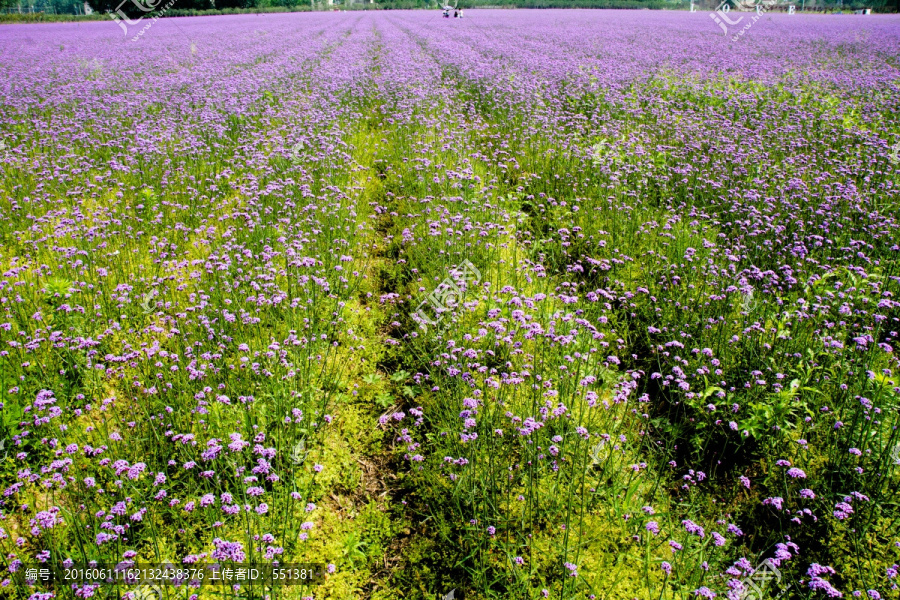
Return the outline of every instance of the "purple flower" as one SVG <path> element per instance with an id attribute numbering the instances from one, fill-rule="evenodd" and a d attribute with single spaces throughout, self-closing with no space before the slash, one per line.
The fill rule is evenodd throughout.
<path id="1" fill-rule="evenodd" d="M 835 571 L 832 567 L 820 565 L 814 562 L 806 572 L 811 578 L 808 584 L 810 589 L 822 591 L 829 597 L 834 598 L 838 598 L 843 597 L 843 594 L 835 588 L 821 576 L 826 575 L 834 575 Z"/>
<path id="2" fill-rule="evenodd" d="M 844 520 L 854 513 L 852 506 L 845 502 L 840 502 L 835 505 L 835 509 L 833 513 L 835 517 L 840 520 Z"/>
<path id="3" fill-rule="evenodd" d="M 243 546 L 240 542 L 232 542 L 224 540 L 220 538 L 214 538 L 213 542 L 215 549 L 211 554 L 212 559 L 236 562 L 243 562 L 246 557 Z"/>
<path id="4" fill-rule="evenodd" d="M 58 517 L 59 509 L 55 507 L 47 511 L 38 512 L 34 517 L 33 522 L 40 526 L 44 530 L 51 529 L 63 521 Z"/>
<path id="5" fill-rule="evenodd" d="M 704 528 L 690 520 L 684 519 L 686 520 L 682 520 L 682 524 L 687 532 L 691 534 L 697 535 L 702 539 L 705 535 Z"/>

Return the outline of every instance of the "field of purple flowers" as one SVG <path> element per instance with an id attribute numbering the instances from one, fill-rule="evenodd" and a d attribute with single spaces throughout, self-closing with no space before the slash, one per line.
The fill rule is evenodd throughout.
<path id="1" fill-rule="evenodd" d="M 318 587 L 168 585 L 152 590 L 167 600 L 207 598 L 432 599 L 452 591 L 471 599 L 899 598 L 900 566 L 900 17 L 767 15 L 733 43 L 705 13 L 481 10 L 449 22 L 430 12 L 321 13 L 158 20 L 134 43 L 113 22 L 0 26 L 0 564 L 0 599 L 147 598 L 148 588 L 24 581 L 26 568 L 76 564 L 316 563 L 326 571 Z"/>

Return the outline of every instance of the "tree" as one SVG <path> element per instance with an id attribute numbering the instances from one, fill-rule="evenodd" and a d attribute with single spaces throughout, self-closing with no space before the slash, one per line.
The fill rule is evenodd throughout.
<path id="1" fill-rule="evenodd" d="M 102 13 L 113 13 L 120 11 L 129 18 L 135 18 L 151 15 L 168 3 L 167 0 L 88 0 L 89 4 L 94 11 Z M 176 0 L 171 8 L 180 9 L 209 10 L 214 8 L 211 0 Z"/>

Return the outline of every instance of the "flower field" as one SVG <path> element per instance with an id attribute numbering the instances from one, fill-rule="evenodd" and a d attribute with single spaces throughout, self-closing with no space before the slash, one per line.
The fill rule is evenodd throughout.
<path id="1" fill-rule="evenodd" d="M 439 11 L 312 13 L 159 19 L 134 42 L 113 22 L 0 26 L 0 599 L 153 598 L 477 599 L 900 598 L 900 16 L 767 14 L 732 42 L 704 12 L 471 10 L 463 19 L 444 20 Z M 29 581 L 29 568 L 143 564 L 316 564 L 317 585 L 111 585 L 104 582 Z"/>

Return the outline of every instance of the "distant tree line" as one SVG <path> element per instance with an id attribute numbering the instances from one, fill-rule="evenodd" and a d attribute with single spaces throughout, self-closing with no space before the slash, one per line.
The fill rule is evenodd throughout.
<path id="1" fill-rule="evenodd" d="M 232 9 L 244 9 L 255 8 L 259 6 L 266 6 L 270 4 L 267 0 L 176 0 L 174 5 L 178 10 L 201 11 Z M 167 0 L 130 0 L 122 4 L 122 0 L 88 0 L 93 10 L 101 13 L 117 11 L 121 5 L 121 10 L 129 16 L 139 16 L 148 13 L 141 8 L 160 7 L 167 4 Z M 294 4 L 299 4 L 298 0 L 280 0 L 279 5 L 290 6 Z"/>
<path id="2" fill-rule="evenodd" d="M 0 7 L 4 12 L 21 13 L 30 13 L 41 12 L 50 14 L 65 15 L 78 15 L 84 13 L 84 0 L 0 0 Z"/>

